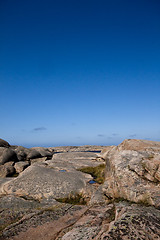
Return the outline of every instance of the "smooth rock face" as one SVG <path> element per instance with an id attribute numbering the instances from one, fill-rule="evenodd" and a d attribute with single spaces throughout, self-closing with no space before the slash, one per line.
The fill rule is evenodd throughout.
<path id="1" fill-rule="evenodd" d="M 27 156 L 27 153 L 28 155 L 30 151 L 28 151 L 30 150 L 21 146 L 17 146 L 19 147 L 16 147 L 15 152 L 17 153 L 17 157 L 19 161 L 23 161 L 26 160 Z"/>
<path id="2" fill-rule="evenodd" d="M 125 140 L 124 142 L 107 153 L 106 158 L 106 180 L 103 189 L 105 196 L 109 199 L 114 199 L 116 198 L 125 199 L 132 202 L 141 203 L 152 205 L 158 208 L 160 207 L 160 186 L 159 177 L 160 155 L 159 153 L 160 149 L 160 144 L 148 141 L 132 140 Z M 137 150 L 127 150 L 132 147 Z"/>
<path id="3" fill-rule="evenodd" d="M 12 161 L 16 162 L 18 161 L 17 156 L 15 151 L 9 148 L 0 148 L 0 165 L 5 164 L 7 162 Z"/>
<path id="4" fill-rule="evenodd" d="M 37 147 L 31 148 L 25 148 L 21 146 L 17 146 L 16 148 L 15 146 L 15 151 L 17 154 L 18 159 L 19 161 L 23 161 L 33 159 L 47 157 L 47 159 L 51 159 L 54 152 L 53 150 L 50 150 L 50 148 Z"/>
<path id="5" fill-rule="evenodd" d="M 31 159 L 40 158 L 41 156 L 40 152 L 34 149 L 30 150 L 29 154 L 27 156 L 28 159 Z"/>
<path id="6" fill-rule="evenodd" d="M 53 154 L 53 150 L 52 152 L 50 151 L 49 150 L 49 149 L 41 147 L 33 147 L 35 148 L 30 148 L 34 150 L 35 150 L 40 153 L 40 154 L 42 157 L 46 157 L 51 158 Z"/>
<path id="7" fill-rule="evenodd" d="M 8 183 L 4 186 L 4 189 L 5 193 L 11 194 L 15 194 L 20 196 L 24 196 L 26 195 L 34 198 L 35 199 L 50 198 L 48 197 L 57 198 L 62 198 L 67 196 L 73 193 L 74 194 L 81 192 L 85 187 L 86 185 L 84 178 L 84 175 L 80 172 L 63 172 L 57 171 L 53 169 L 44 167 L 42 166 L 35 165 L 28 167 L 25 171 L 20 174 L 19 177 Z"/>
<path id="8" fill-rule="evenodd" d="M 91 153 L 85 152 L 68 152 L 66 153 L 62 153 L 54 154 L 51 160 L 47 161 L 48 165 L 56 168 L 60 168 L 65 169 L 70 168 L 78 169 L 84 167 L 93 166 L 97 166 L 104 162 L 102 159 L 101 162 L 99 160 L 97 157 L 97 154 L 95 153 L 89 152 Z"/>

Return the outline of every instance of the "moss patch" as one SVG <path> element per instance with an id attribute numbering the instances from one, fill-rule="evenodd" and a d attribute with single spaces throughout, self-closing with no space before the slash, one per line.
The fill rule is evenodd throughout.
<path id="1" fill-rule="evenodd" d="M 103 184 L 105 180 L 105 164 L 100 164 L 99 166 L 95 167 L 86 167 L 78 169 L 80 171 L 86 173 L 91 174 L 95 181 L 100 184 Z"/>
<path id="2" fill-rule="evenodd" d="M 78 194 L 74 195 L 70 195 L 69 197 L 56 199 L 56 201 L 63 203 L 67 203 L 75 205 L 86 205 L 87 203 L 86 198 L 81 194 Z"/>

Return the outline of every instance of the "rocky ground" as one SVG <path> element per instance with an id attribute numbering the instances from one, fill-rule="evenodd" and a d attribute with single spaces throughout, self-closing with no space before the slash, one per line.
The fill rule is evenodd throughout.
<path id="1" fill-rule="evenodd" d="M 65 147 L 45 148 L 40 147 L 27 149 L 21 146 L 12 146 L 4 140 L 0 139 L 0 240 L 5 239 L 19 240 L 23 239 L 30 240 L 46 240 L 61 239 L 65 240 L 108 239 L 123 240 L 132 239 L 143 240 L 160 239 L 160 142 L 154 142 L 142 140 L 125 140 L 118 146 L 111 146 L 107 147 L 97 146 Z"/>

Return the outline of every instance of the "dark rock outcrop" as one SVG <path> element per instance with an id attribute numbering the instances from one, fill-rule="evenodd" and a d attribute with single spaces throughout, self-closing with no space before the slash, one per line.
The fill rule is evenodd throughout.
<path id="1" fill-rule="evenodd" d="M 15 152 L 17 153 L 17 157 L 19 161 L 25 161 L 27 158 L 27 153 L 28 155 L 30 151 L 28 151 L 30 150 L 21 146 L 17 146 L 19 147 L 16 147 Z"/>
<path id="2" fill-rule="evenodd" d="M 15 169 L 13 165 L 14 165 L 14 162 L 8 162 L 3 165 L 0 165 L 0 177 L 3 178 L 12 176 L 15 172 Z"/>
<path id="3" fill-rule="evenodd" d="M 33 147 L 35 148 L 31 148 L 31 150 L 35 150 L 40 153 L 41 156 L 44 157 L 51 158 L 53 154 L 54 151 L 50 152 L 52 151 L 49 151 L 49 149 L 42 147 Z"/>
<path id="4" fill-rule="evenodd" d="M 6 141 L 0 138 L 0 147 L 6 147 L 6 148 L 10 147 L 10 144 Z"/>
<path id="5" fill-rule="evenodd" d="M 27 156 L 27 159 L 33 159 L 42 157 L 39 151 L 32 149 L 31 149 Z"/>
<path id="6" fill-rule="evenodd" d="M 12 162 L 17 162 L 18 160 L 16 152 L 10 148 L 5 148 L 1 147 L 0 150 L 0 165 L 2 165 L 6 163 L 7 162 L 14 161 Z"/>

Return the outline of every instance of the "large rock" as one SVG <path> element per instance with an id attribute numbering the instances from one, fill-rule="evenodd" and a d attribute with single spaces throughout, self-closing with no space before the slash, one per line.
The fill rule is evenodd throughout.
<path id="1" fill-rule="evenodd" d="M 108 152 L 106 156 L 106 179 L 103 190 L 105 194 L 108 199 L 125 199 L 132 202 L 147 204 L 155 206 L 158 208 L 160 207 L 160 181 L 159 183 L 160 175 L 160 143 L 147 141 L 135 140 L 126 140 L 117 147 L 115 147 Z M 135 150 L 129 150 L 133 148 Z"/>
<path id="2" fill-rule="evenodd" d="M 42 157 L 40 153 L 39 151 L 38 153 L 38 151 L 34 149 L 30 149 L 30 151 L 28 155 L 27 154 L 27 159 L 33 159 Z"/>
<path id="3" fill-rule="evenodd" d="M 41 152 L 40 154 L 39 148 L 27 148 L 20 146 L 18 146 L 15 150 L 17 154 L 17 156 L 20 162 L 21 161 L 25 161 L 27 159 L 34 159 L 43 157 L 43 150 L 41 155 Z"/>
<path id="4" fill-rule="evenodd" d="M 15 150 L 16 154 L 17 152 L 17 157 L 19 161 L 23 161 L 26 160 L 27 157 L 28 156 L 26 155 L 30 153 L 29 149 L 26 148 L 21 146 L 17 146 Z"/>
<path id="5" fill-rule="evenodd" d="M 8 147 L 6 148 L 10 147 L 10 144 L 6 141 L 0 138 L 0 147 Z"/>
<path id="6" fill-rule="evenodd" d="M 0 165 L 5 164 L 7 162 L 11 161 L 16 162 L 18 161 L 16 152 L 13 150 L 9 148 L 5 148 L 1 147 L 0 150 Z"/>
<path id="7" fill-rule="evenodd" d="M 3 188 L 4 192 L 10 194 L 14 194 L 22 196 L 29 196 L 35 199 L 50 198 L 63 198 L 68 196 L 72 194 L 74 195 L 81 192 L 85 189 L 86 185 L 86 183 L 85 178 L 83 173 L 75 171 L 70 171 L 62 172 L 54 169 L 48 168 L 42 165 L 33 165 L 29 167 L 23 172 L 15 179 L 4 185 Z"/>
<path id="8" fill-rule="evenodd" d="M 118 147 L 119 150 L 130 150 L 137 151 L 156 152 L 160 153 L 160 142 L 146 140 L 132 139 L 127 139 L 123 141 Z"/>
<path id="9" fill-rule="evenodd" d="M 13 165 L 14 165 L 14 162 L 8 162 L 3 165 L 0 165 L 0 177 L 3 178 L 11 176 L 15 173 L 15 169 Z"/>
<path id="10" fill-rule="evenodd" d="M 52 152 L 48 150 L 50 149 L 42 147 L 41 147 L 35 147 L 30 149 L 35 150 L 40 153 L 41 156 L 44 157 L 51 158 L 53 154 L 53 150 Z"/>
<path id="11" fill-rule="evenodd" d="M 14 167 L 16 171 L 16 173 L 20 173 L 30 165 L 28 161 L 23 161 L 15 163 Z"/>

